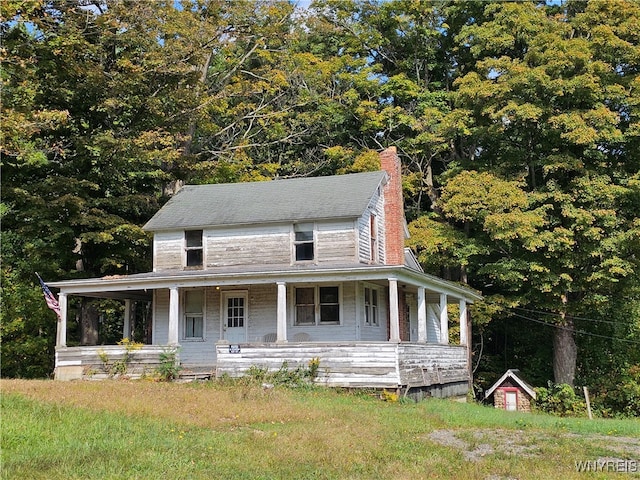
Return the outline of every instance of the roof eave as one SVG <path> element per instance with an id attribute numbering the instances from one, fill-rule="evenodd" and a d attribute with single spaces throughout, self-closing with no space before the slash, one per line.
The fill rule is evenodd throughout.
<path id="1" fill-rule="evenodd" d="M 61 289 L 64 293 L 75 294 L 105 292 L 162 288 L 175 285 L 180 286 L 225 285 L 259 283 L 270 283 L 278 280 L 287 281 L 321 281 L 329 277 L 341 277 L 345 280 L 372 280 L 386 278 L 396 278 L 402 281 L 434 290 L 456 298 L 464 299 L 470 303 L 481 300 L 482 296 L 474 290 L 412 269 L 405 266 L 395 266 L 378 265 L 374 266 L 341 267 L 317 269 L 287 269 L 267 271 L 223 272 L 202 271 L 197 273 L 169 272 L 165 275 L 151 273 L 147 276 L 118 276 L 66 281 L 50 282 L 49 286 Z"/>
<path id="2" fill-rule="evenodd" d="M 518 376 L 516 371 L 512 369 L 508 369 L 506 373 L 488 389 L 485 393 L 485 399 L 487 399 L 507 378 L 511 378 L 517 383 L 534 399 L 536 398 L 536 394 L 534 389 L 526 382 Z"/>
<path id="3" fill-rule="evenodd" d="M 182 225 L 158 228 L 149 228 L 146 223 L 142 228 L 142 229 L 151 233 L 158 232 L 181 231 L 188 230 L 196 230 L 222 228 L 236 227 L 240 228 L 249 226 L 264 225 L 291 224 L 300 223 L 316 222 L 333 221 L 356 220 L 362 215 L 344 215 L 346 216 L 324 217 L 301 218 L 295 219 L 282 219 L 269 221 L 255 222 L 224 223 L 220 224 L 204 224 L 200 225 L 196 224 Z"/>

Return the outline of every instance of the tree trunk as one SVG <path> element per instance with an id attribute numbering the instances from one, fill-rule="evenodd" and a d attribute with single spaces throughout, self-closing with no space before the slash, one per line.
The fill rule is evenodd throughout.
<path id="1" fill-rule="evenodd" d="M 558 328 L 554 329 L 553 346 L 553 366 L 555 383 L 559 383 L 567 384 L 574 386 L 575 375 L 577 359 L 577 348 L 574 337 L 574 326 L 572 321 L 565 318 Z"/>
<path id="2" fill-rule="evenodd" d="M 460 268 L 460 281 L 464 283 L 464 284 L 468 284 L 468 274 L 467 269 L 465 265 L 461 265 Z M 468 239 L 470 236 L 470 222 L 466 220 L 464 224 L 464 229 L 465 235 Z"/>
<path id="3" fill-rule="evenodd" d="M 430 159 L 423 173 L 423 181 L 425 188 L 425 190 L 430 200 L 432 210 L 437 213 L 442 214 L 442 209 L 438 206 L 439 194 L 438 190 L 435 187 L 433 177 L 433 171 L 431 163 Z"/>
<path id="4" fill-rule="evenodd" d="M 83 298 L 81 306 L 80 331 L 80 341 L 81 345 L 96 345 L 98 341 L 98 326 L 99 314 L 93 302 Z"/>

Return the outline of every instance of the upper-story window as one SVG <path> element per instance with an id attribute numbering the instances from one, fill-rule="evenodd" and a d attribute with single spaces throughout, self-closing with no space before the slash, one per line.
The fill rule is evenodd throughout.
<path id="1" fill-rule="evenodd" d="M 315 257 L 314 254 L 314 233 L 313 224 L 294 224 L 294 230 L 295 236 L 294 240 L 295 256 L 295 261 L 313 261 Z"/>
<path id="2" fill-rule="evenodd" d="M 203 267 L 203 230 L 191 230 L 185 232 L 186 267 Z"/>
<path id="3" fill-rule="evenodd" d="M 378 262 L 378 227 L 377 218 L 375 214 L 370 214 L 370 223 L 369 227 L 370 233 L 370 260 L 373 264 Z"/>

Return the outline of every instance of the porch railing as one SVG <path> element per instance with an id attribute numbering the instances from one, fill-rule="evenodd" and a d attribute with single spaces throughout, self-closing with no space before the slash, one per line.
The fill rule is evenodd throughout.
<path id="1" fill-rule="evenodd" d="M 161 355 L 166 352 L 172 352 L 171 347 L 159 345 L 128 346 L 124 345 L 100 345 L 98 346 L 60 347 L 56 348 L 56 359 L 55 378 L 61 380 L 86 379 L 101 379 L 126 376 L 132 378 L 139 378 L 146 375 L 152 375 L 161 364 Z"/>
<path id="2" fill-rule="evenodd" d="M 246 344 L 232 345 L 224 343 L 216 343 L 216 375 L 242 376 L 252 365 L 277 371 L 285 361 L 290 368 L 306 367 L 312 359 L 319 359 L 317 383 L 330 386 L 351 387 L 395 388 L 402 386 L 415 387 L 454 384 L 468 382 L 469 376 L 466 347 L 454 345 L 379 342 L 339 342 L 314 343 L 261 344 Z"/>

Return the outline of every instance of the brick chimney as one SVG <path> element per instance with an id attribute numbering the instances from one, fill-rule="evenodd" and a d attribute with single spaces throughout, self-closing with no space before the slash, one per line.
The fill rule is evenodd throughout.
<path id="1" fill-rule="evenodd" d="M 386 171 L 390 179 L 384 188 L 385 233 L 385 264 L 390 265 L 404 265 L 405 220 L 403 198 L 401 170 L 401 164 L 397 152 L 396 147 L 393 146 L 386 149 L 379 154 L 382 169 Z"/>

